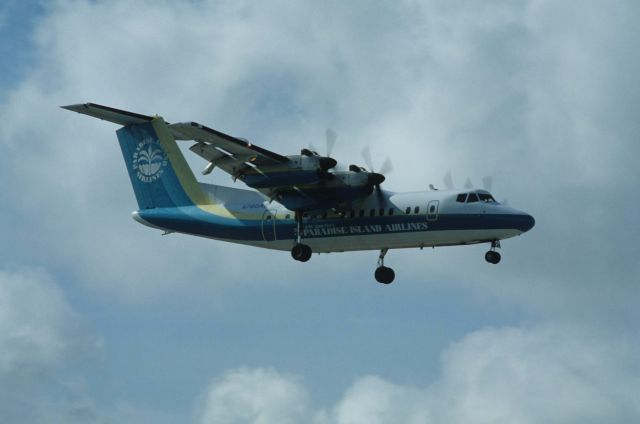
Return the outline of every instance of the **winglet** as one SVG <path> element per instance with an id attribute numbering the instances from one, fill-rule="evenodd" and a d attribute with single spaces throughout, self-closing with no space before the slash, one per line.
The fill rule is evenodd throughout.
<path id="1" fill-rule="evenodd" d="M 117 109 L 93 103 L 84 103 L 65 106 L 61 106 L 61 108 L 83 114 L 111 122 L 121 125 L 126 126 L 134 124 L 139 124 L 152 121 L 154 117 Z"/>

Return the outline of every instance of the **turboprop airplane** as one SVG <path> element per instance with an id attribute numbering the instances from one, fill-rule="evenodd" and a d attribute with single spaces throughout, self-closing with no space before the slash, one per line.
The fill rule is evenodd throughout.
<path id="1" fill-rule="evenodd" d="M 265 248 L 289 251 L 295 260 L 305 262 L 311 258 L 312 252 L 321 253 L 367 250 L 380 250 L 374 279 L 387 285 L 395 279 L 394 270 L 383 263 L 389 249 L 432 247 L 489 243 L 491 247 L 484 257 L 491 264 L 500 263 L 500 240 L 519 235 L 531 229 L 535 222 L 531 215 L 497 202 L 487 190 L 467 188 L 463 190 L 439 190 L 432 186 L 428 191 L 399 193 L 381 189 L 384 174 L 354 164 L 344 171 L 334 170 L 338 162 L 328 155 L 323 157 L 311 149 L 302 149 L 301 154 L 284 156 L 194 122 L 169 124 L 161 116 L 149 116 L 91 103 L 68 105 L 62 108 L 122 125 L 116 132 L 139 207 L 132 217 L 141 224 L 168 232 L 176 232 Z M 207 164 L 202 173 L 206 175 L 216 167 L 231 175 L 233 181 L 241 180 L 253 191 L 198 182 L 178 146 L 176 140 L 190 140 L 195 142 L 189 149 L 206 160 Z"/>

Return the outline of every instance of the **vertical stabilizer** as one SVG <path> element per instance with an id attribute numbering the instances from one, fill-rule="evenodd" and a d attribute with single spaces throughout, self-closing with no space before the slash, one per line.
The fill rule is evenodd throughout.
<path id="1" fill-rule="evenodd" d="M 148 122 L 127 125 L 116 132 L 133 187 L 136 198 L 140 209 L 145 209 L 208 204 L 204 194 L 176 143 L 165 122 L 161 117 L 155 117 Z"/>

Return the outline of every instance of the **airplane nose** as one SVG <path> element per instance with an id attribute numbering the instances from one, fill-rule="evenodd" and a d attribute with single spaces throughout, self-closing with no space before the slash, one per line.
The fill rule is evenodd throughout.
<path id="1" fill-rule="evenodd" d="M 522 216 L 522 221 L 521 228 L 523 232 L 526 232 L 533 228 L 535 224 L 535 220 L 532 215 L 524 214 Z"/>

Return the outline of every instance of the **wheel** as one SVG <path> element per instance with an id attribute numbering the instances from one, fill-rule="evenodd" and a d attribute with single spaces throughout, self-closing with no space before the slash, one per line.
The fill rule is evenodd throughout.
<path id="1" fill-rule="evenodd" d="M 307 245 L 301 243 L 294 246 L 291 251 L 291 256 L 296 260 L 302 262 L 306 262 L 311 258 L 312 252 L 311 248 Z"/>
<path id="2" fill-rule="evenodd" d="M 495 251 L 487 251 L 485 255 L 485 260 L 489 263 L 493 264 L 497 264 L 500 262 L 501 258 L 501 254 Z"/>
<path id="3" fill-rule="evenodd" d="M 388 284 L 392 283 L 395 277 L 395 273 L 393 269 L 385 266 L 381 266 L 376 269 L 374 276 L 377 282 L 384 284 Z"/>

